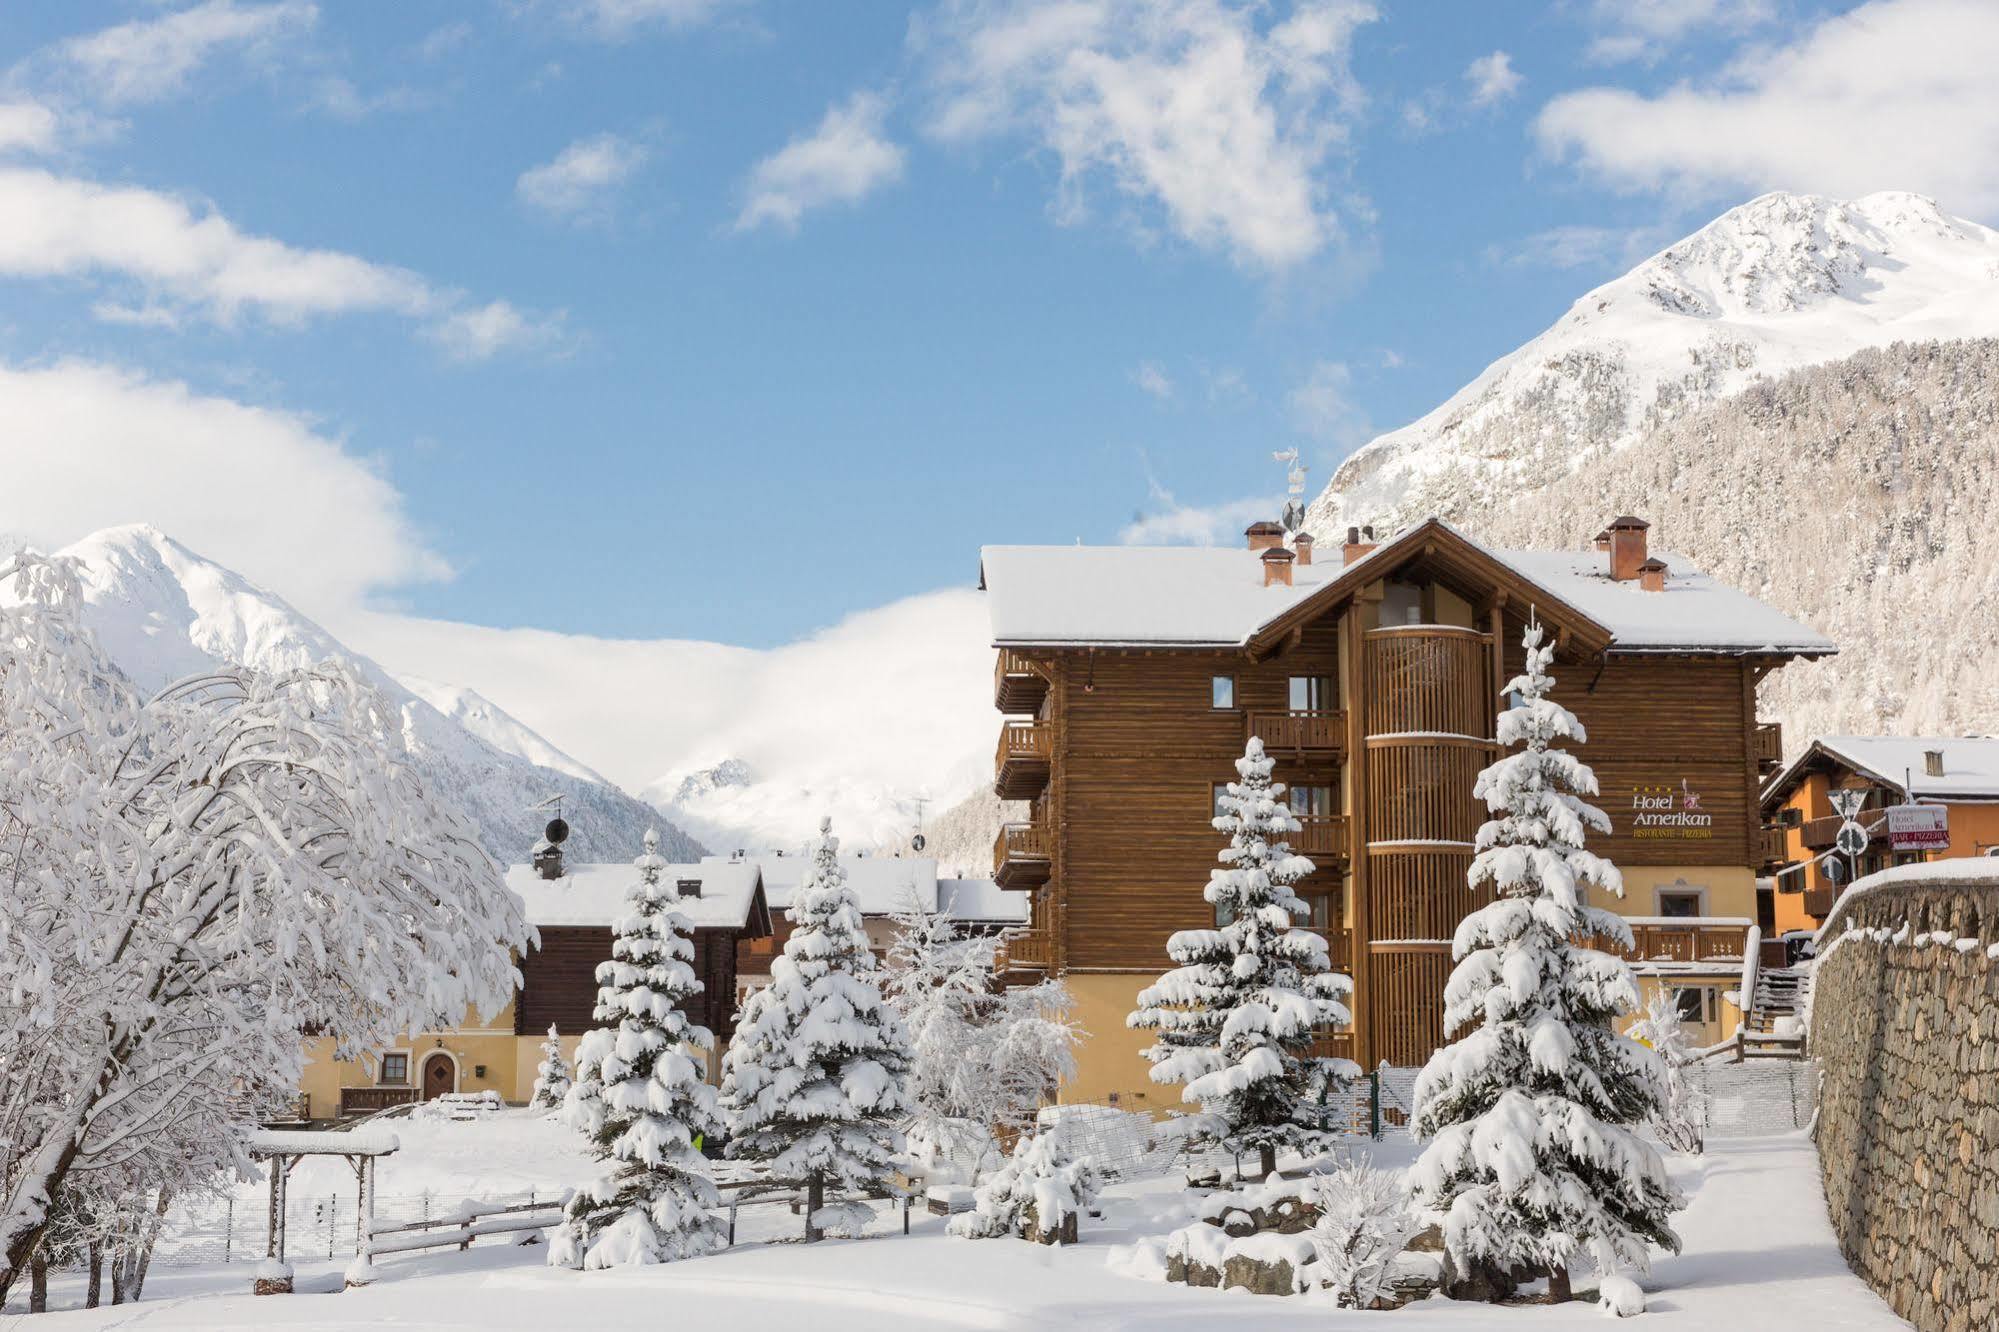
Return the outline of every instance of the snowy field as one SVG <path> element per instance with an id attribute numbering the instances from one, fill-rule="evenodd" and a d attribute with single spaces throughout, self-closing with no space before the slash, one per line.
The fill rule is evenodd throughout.
<path id="1" fill-rule="evenodd" d="M 730 1251 L 663 1267 L 582 1274 L 544 1267 L 545 1247 L 484 1240 L 472 1250 L 384 1258 L 375 1286 L 340 1293 L 343 1262 L 295 1256 L 301 1292 L 289 1297 L 249 1297 L 249 1262 L 154 1268 L 141 1306 L 52 1313 L 33 1326 L 59 1329 L 349 1328 L 384 1325 L 453 1329 L 613 1326 L 802 1326 L 879 1331 L 886 1326 L 993 1328 L 1207 1328 L 1224 1314 L 1232 1325 L 1282 1327 L 1341 1323 L 1398 1329 L 1601 1326 L 1593 1306 L 1497 1309 L 1434 1299 L 1393 1313 L 1341 1313 L 1305 1297 L 1282 1299 L 1171 1286 L 1127 1275 L 1139 1241 L 1159 1237 L 1193 1216 L 1176 1176 L 1113 1185 L 1102 1198 L 1103 1218 L 1085 1223 L 1082 1245 L 1056 1251 L 1010 1239 L 971 1241 L 946 1237 L 943 1220 L 917 1211 L 906 1239 L 898 1216 L 884 1208 L 874 1237 L 806 1246 L 790 1241 L 799 1222 L 781 1205 L 743 1210 L 742 1242 Z M 1839 1330 L 1905 1327 L 1843 1264 L 1825 1219 L 1810 1142 L 1795 1135 L 1714 1141 L 1706 1158 L 1677 1160 L 1674 1174 L 1692 1201 L 1678 1220 L 1687 1251 L 1660 1259 L 1646 1284 L 1653 1304 L 1645 1326 Z M 457 1197 L 552 1188 L 588 1169 L 573 1133 L 527 1112 L 513 1111 L 487 1123 L 401 1123 L 402 1152 L 382 1163 L 382 1194 Z M 302 1163 L 293 1177 L 293 1196 L 343 1188 L 335 1161 Z M 1376 1164 L 1399 1169 L 1414 1155 L 1407 1140 L 1387 1140 L 1372 1148 Z M 53 1282 L 52 1308 L 73 1308 L 80 1295 L 72 1281 Z M 248 1186 L 242 1200 L 253 1207 L 259 1191 Z"/>

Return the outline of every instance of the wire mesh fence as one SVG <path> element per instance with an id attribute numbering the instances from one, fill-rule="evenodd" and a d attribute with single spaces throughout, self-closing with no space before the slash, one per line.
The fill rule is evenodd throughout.
<path id="1" fill-rule="evenodd" d="M 1816 1113 L 1819 1079 L 1816 1061 L 1787 1059 L 1754 1059 L 1736 1063 L 1695 1063 L 1684 1070 L 1694 1088 L 1702 1095 L 1702 1126 L 1707 1136 L 1724 1137 L 1764 1136 L 1792 1132 L 1807 1127 Z"/>

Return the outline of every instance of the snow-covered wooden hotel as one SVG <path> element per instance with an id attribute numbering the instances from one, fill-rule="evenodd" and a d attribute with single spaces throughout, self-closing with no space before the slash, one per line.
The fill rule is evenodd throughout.
<path id="1" fill-rule="evenodd" d="M 1465 879 L 1483 809 L 1470 797 L 1476 772 L 1491 759 L 1500 691 L 1521 664 L 1520 630 L 1536 614 L 1559 643 L 1557 698 L 1582 719 L 1614 834 L 1591 843 L 1624 869 L 1626 896 L 1605 903 L 1630 918 L 1645 984 L 1680 987 L 1683 1008 L 1718 1040 L 1739 1018 L 1728 1002 L 1758 910 L 1757 871 L 1770 849 L 1758 812 L 1758 786 L 1780 760 L 1780 735 L 1756 716 L 1757 681 L 1793 659 L 1832 654 L 1828 639 L 1668 553 L 1647 550 L 1647 524 L 1625 516 L 1574 552 L 1489 550 L 1441 521 L 1423 522 L 1378 545 L 1353 532 L 1343 549 L 1322 552 L 1270 522 L 1251 526 L 1246 549 L 993 546 L 981 553 L 996 662 L 996 792 L 1029 811 L 997 836 L 995 880 L 1032 898 L 1031 923 L 1008 940 L 996 963 L 1007 980 L 1065 976 L 1089 1036 L 1067 1099 L 1115 1101 L 1132 1109 L 1173 1104 L 1176 1093 L 1150 1085 L 1140 1052 L 1148 1037 L 1124 1026 L 1138 990 L 1164 970 L 1169 934 L 1214 923 L 1202 892 L 1222 840 L 1207 822 L 1248 736 L 1264 740 L 1303 828 L 1293 844 L 1319 867 L 1299 888 L 1356 988 L 1354 1028 L 1328 1041 L 1363 1063 L 1419 1064 L 1438 1043 L 1452 931 L 1476 903 Z"/>

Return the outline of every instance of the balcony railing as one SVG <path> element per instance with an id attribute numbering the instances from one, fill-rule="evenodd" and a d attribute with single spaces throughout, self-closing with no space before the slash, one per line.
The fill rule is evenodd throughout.
<path id="1" fill-rule="evenodd" d="M 1775 723 L 1759 723 L 1755 728 L 1752 738 L 1753 753 L 1760 767 L 1767 772 L 1781 766 L 1783 749 L 1781 724 Z"/>
<path id="2" fill-rule="evenodd" d="M 1343 749 L 1345 744 L 1346 715 L 1343 711 L 1323 709 L 1252 711 L 1247 718 L 1247 734 L 1261 739 L 1266 749 L 1273 752 L 1310 753 L 1336 752 Z"/>
<path id="3" fill-rule="evenodd" d="M 1298 831 L 1288 835 L 1287 840 L 1292 850 L 1299 854 L 1326 860 L 1347 858 L 1349 851 L 1346 815 L 1333 814 L 1327 815 L 1299 814 L 1294 816 L 1301 826 Z"/>
<path id="4" fill-rule="evenodd" d="M 1043 722 L 1009 721 L 1004 724 L 996 747 L 995 770 L 995 792 L 1003 800 L 1023 800 L 1035 798 L 1047 783 L 1053 745 L 1051 725 Z"/>
<path id="5" fill-rule="evenodd" d="M 1308 926 L 1307 932 L 1318 935 L 1327 941 L 1330 967 L 1333 971 L 1351 974 L 1352 956 L 1352 936 L 1345 928 Z"/>
<path id="6" fill-rule="evenodd" d="M 418 1094 L 414 1085 L 375 1085 L 367 1086 L 341 1087 L 339 1113 L 342 1118 L 372 1113 L 415 1101 Z"/>
<path id="7" fill-rule="evenodd" d="M 1633 939 L 1633 947 L 1627 951 L 1612 949 L 1608 940 L 1599 937 L 1593 941 L 1595 946 L 1610 951 L 1622 951 L 1627 960 L 1640 963 L 1653 962 L 1686 963 L 1742 959 L 1751 922 L 1742 918 L 1676 917 L 1626 917 Z"/>
<path id="8" fill-rule="evenodd" d="M 1032 714 L 1037 712 L 1048 691 L 1049 681 L 1045 667 L 1012 649 L 1000 649 L 995 665 L 994 694 L 995 706 L 1002 712 L 1012 714 Z"/>
<path id="9" fill-rule="evenodd" d="M 1038 887 L 1049 880 L 1052 862 L 1051 840 L 1046 824 L 1031 822 L 1016 822 L 1002 825 L 994 843 L 994 879 L 1000 888 L 1012 890 L 1024 890 Z"/>
<path id="10" fill-rule="evenodd" d="M 1047 971 L 1050 965 L 1049 937 L 1044 930 L 1024 929 L 1010 932 L 1002 936 L 995 951 L 993 965 L 994 973 L 1002 979 Z"/>
<path id="11" fill-rule="evenodd" d="M 1803 909 L 1809 916 L 1822 921 L 1831 913 L 1839 891 L 1833 888 L 1810 888 L 1804 892 L 1802 900 Z"/>
<path id="12" fill-rule="evenodd" d="M 1769 826 L 1758 829 L 1757 838 L 1759 862 L 1767 867 L 1788 863 L 1790 858 L 1788 849 L 1787 828 Z"/>
<path id="13" fill-rule="evenodd" d="M 1841 816 L 1834 815 L 1805 821 L 1801 826 L 1802 845 L 1808 850 L 1821 851 L 1831 848 L 1835 843 L 1838 830 L 1844 821 Z"/>

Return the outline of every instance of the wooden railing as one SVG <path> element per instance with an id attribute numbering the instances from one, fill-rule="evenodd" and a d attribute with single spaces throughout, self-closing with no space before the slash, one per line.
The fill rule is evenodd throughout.
<path id="1" fill-rule="evenodd" d="M 1787 839 L 1787 829 L 1775 826 L 1759 828 L 1757 835 L 1758 854 L 1760 863 L 1771 864 L 1786 862 L 1789 858 Z"/>
<path id="2" fill-rule="evenodd" d="M 994 846 L 994 876 L 1005 886 L 1011 886 L 1005 881 L 1026 862 L 1040 862 L 1044 865 L 1052 859 L 1051 839 L 1046 824 L 1032 822 L 1015 822 L 1002 825 L 996 836 Z M 1045 872 L 1039 881 L 1046 881 Z"/>
<path id="3" fill-rule="evenodd" d="M 1045 723 L 1030 721 L 1008 721 L 1003 725 L 996 749 L 996 762 L 1004 763 L 1010 760 L 1037 760 L 1045 763 L 1052 754 L 1052 727 Z"/>
<path id="4" fill-rule="evenodd" d="M 1835 844 L 1837 833 L 1844 820 L 1838 814 L 1805 821 L 1801 826 L 1801 843 L 1807 850 L 1822 851 L 1830 848 Z"/>
<path id="5" fill-rule="evenodd" d="M 1802 894 L 1802 906 L 1804 911 L 1813 918 L 1822 921 L 1831 913 L 1838 895 L 1838 889 L 1828 888 L 1809 888 Z"/>
<path id="6" fill-rule="evenodd" d="M 1352 935 L 1345 928 L 1308 926 L 1304 928 L 1310 933 L 1317 935 L 1326 940 L 1328 947 L 1329 964 L 1332 970 L 1350 975 L 1352 963 Z"/>
<path id="7" fill-rule="evenodd" d="M 996 974 L 1027 970 L 1046 970 L 1050 963 L 1049 937 L 1044 930 L 1025 929 L 1003 935 L 995 951 L 993 967 Z"/>
<path id="8" fill-rule="evenodd" d="M 1301 814 L 1294 816 L 1301 826 L 1298 831 L 1287 835 L 1287 841 L 1292 850 L 1301 855 L 1325 859 L 1335 858 L 1344 859 L 1349 855 L 1347 816 L 1334 814 L 1322 815 Z"/>
<path id="9" fill-rule="evenodd" d="M 994 684 L 995 705 L 1004 712 L 1027 713 L 1037 709 L 1049 686 L 1045 668 L 1013 649 L 1003 648 L 998 651 L 995 667 Z"/>
<path id="10" fill-rule="evenodd" d="M 374 1086 L 341 1087 L 339 1113 L 342 1118 L 371 1113 L 416 1101 L 418 1093 L 413 1085 L 372 1085 Z"/>
<path id="11" fill-rule="evenodd" d="M 1759 765 L 1770 767 L 1781 765 L 1783 748 L 1781 723 L 1759 723 L 1755 728 L 1752 739 L 1752 752 Z"/>
<path id="12" fill-rule="evenodd" d="M 1435 733 L 1483 737 L 1489 734 L 1495 710 L 1490 637 L 1477 631 L 1449 626 L 1423 625 L 1368 630 L 1364 649 L 1362 702 L 1366 734 Z"/>
<path id="13" fill-rule="evenodd" d="M 1247 735 L 1261 739 L 1266 749 L 1272 751 L 1336 751 L 1344 748 L 1346 716 L 1341 710 L 1314 709 L 1310 710 L 1254 711 L 1247 718 Z"/>
<path id="14" fill-rule="evenodd" d="M 1623 954 L 1628 960 L 1638 962 L 1694 962 L 1714 960 L 1739 960 L 1743 957 L 1751 922 L 1741 918 L 1626 918 L 1633 937 L 1633 947 Z M 1608 940 L 1598 938 L 1594 946 L 1612 951 Z"/>

